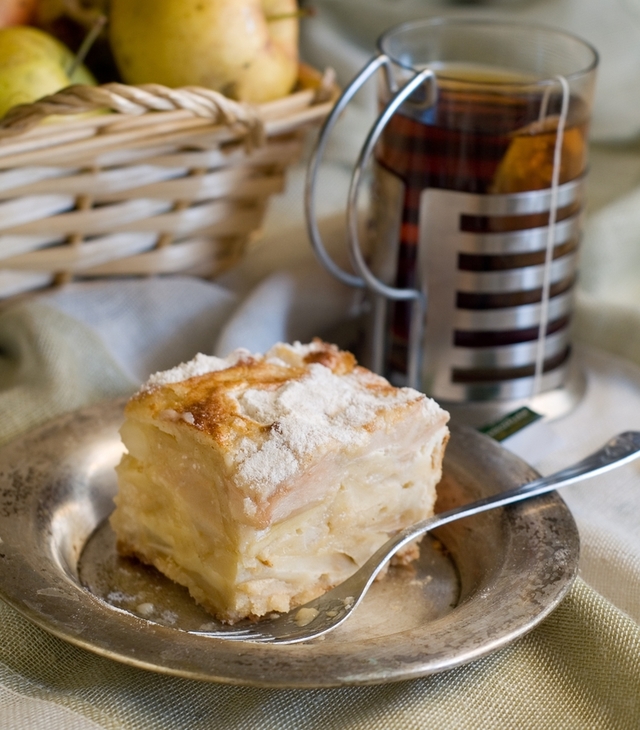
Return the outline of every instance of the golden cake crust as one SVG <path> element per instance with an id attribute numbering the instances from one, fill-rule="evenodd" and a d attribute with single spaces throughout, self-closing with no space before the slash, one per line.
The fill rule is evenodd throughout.
<path id="1" fill-rule="evenodd" d="M 177 382 L 154 386 L 142 390 L 130 400 L 126 407 L 126 414 L 139 414 L 145 411 L 153 418 L 165 416 L 177 420 L 184 414 L 191 414 L 194 419 L 182 420 L 221 445 L 229 441 L 229 432 L 233 431 L 235 437 L 241 434 L 253 436 L 256 430 L 256 423 L 239 415 L 235 400 L 228 394 L 255 388 L 267 390 L 274 389 L 286 382 L 302 378 L 308 371 L 308 365 L 316 363 L 328 368 L 336 375 L 343 375 L 357 370 L 367 372 L 358 366 L 352 354 L 340 350 L 335 346 L 316 340 L 317 348 L 305 355 L 300 366 L 277 363 L 247 354 L 241 357 L 236 364 L 222 370 L 208 372 Z M 389 390 L 390 386 L 382 378 L 367 385 L 373 390 Z M 175 411 L 178 417 L 174 417 L 171 411 Z"/>
<path id="2" fill-rule="evenodd" d="M 125 414 L 183 422 L 186 427 L 193 427 L 222 447 L 243 436 L 251 438 L 275 425 L 264 426 L 238 413 L 236 398 L 231 397 L 249 389 L 273 390 L 285 383 L 303 378 L 309 371 L 309 365 L 319 364 L 327 368 L 335 375 L 355 374 L 358 379 L 369 392 L 382 396 L 392 394 L 397 390 L 384 379 L 359 366 L 351 353 L 340 350 L 334 345 L 315 339 L 314 349 L 302 356 L 300 364 L 279 364 L 270 360 L 253 356 L 248 353 L 244 355 L 234 364 L 224 369 L 207 372 L 181 381 L 145 387 L 128 402 Z"/>

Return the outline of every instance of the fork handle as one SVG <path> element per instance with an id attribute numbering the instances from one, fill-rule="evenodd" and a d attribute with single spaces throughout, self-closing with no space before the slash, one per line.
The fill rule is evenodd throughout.
<path id="1" fill-rule="evenodd" d="M 502 492 L 444 512 L 404 529 L 382 546 L 361 568 L 363 573 L 370 569 L 372 573 L 366 585 L 367 588 L 378 573 L 389 559 L 399 550 L 415 539 L 436 528 L 460 519 L 547 493 L 575 483 L 584 479 L 600 475 L 618 466 L 631 461 L 640 455 L 640 432 L 628 431 L 614 437 L 598 450 L 575 464 L 545 477 L 541 477 L 518 487 Z"/>

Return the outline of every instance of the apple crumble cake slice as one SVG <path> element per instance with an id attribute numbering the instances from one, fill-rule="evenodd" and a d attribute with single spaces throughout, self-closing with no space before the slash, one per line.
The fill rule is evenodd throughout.
<path id="1" fill-rule="evenodd" d="M 224 359 L 202 355 L 171 370 L 155 374 L 127 404 L 121 434 L 127 451 L 117 469 L 119 489 L 111 521 L 121 553 L 136 556 L 189 589 L 194 598 L 218 618 L 228 622 L 287 610 L 307 602 L 347 578 L 393 533 L 432 514 L 446 440 L 448 415 L 432 400 L 410 388 L 394 388 L 384 379 L 357 365 L 352 355 L 317 339 L 309 344 L 278 344 L 263 356 L 239 349 Z M 416 555 L 415 545 L 404 553 L 408 560 Z"/>

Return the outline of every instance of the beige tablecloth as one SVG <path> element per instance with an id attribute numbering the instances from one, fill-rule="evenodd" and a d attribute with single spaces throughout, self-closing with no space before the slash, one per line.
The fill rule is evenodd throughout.
<path id="1" fill-rule="evenodd" d="M 567 600 L 533 632 L 494 655 L 440 675 L 381 686 L 324 690 L 278 690 L 232 687 L 168 677 L 128 667 L 81 650 L 45 633 L 0 601 L 0 729 L 77 728 L 275 728 L 399 729 L 433 726 L 447 728 L 638 728 L 640 717 L 640 465 L 634 464 L 584 485 L 568 488 L 564 494 L 578 522 L 582 542 L 581 575 Z M 52 294 L 11 307 L 0 315 L 0 439 L 6 440 L 55 415 L 91 402 L 129 392 L 151 371 L 185 359 L 198 350 L 223 352 L 239 344 L 258 350 L 278 339 L 303 339 L 332 329 L 353 307 L 353 294 L 327 276 L 312 258 L 300 227 L 298 171 L 288 194 L 275 202 L 266 239 L 223 285 L 184 279 L 73 285 Z M 619 360 L 599 350 L 582 349 L 578 355 L 589 376 L 586 398 L 573 413 L 556 422 L 533 424 L 505 444 L 547 474 L 587 454 L 616 432 L 640 427 L 640 368 L 629 360 Z M 630 304 L 615 335 L 602 324 L 614 349 L 633 351 L 639 318 Z M 602 308 L 603 321 L 615 322 L 615 308 Z M 330 237 L 337 223 L 329 218 L 324 229 Z"/>
<path id="2" fill-rule="evenodd" d="M 582 545 L 580 578 L 563 604 L 533 632 L 489 657 L 436 676 L 371 687 L 346 687 L 328 690 L 279 690 L 226 686 L 175 678 L 128 667 L 74 647 L 44 632 L 0 601 L 0 730 L 114 728 L 145 730 L 172 728 L 402 730 L 422 728 L 630 729 L 640 728 L 640 465 L 634 464 L 563 493 L 578 522 Z M 224 353 L 237 344 L 260 350 L 279 340 L 302 339 L 332 331 L 354 309 L 354 294 L 332 280 L 311 257 L 302 222 L 301 190 L 304 172 L 293 170 L 287 193 L 273 202 L 265 237 L 239 268 L 215 284 L 183 279 L 73 285 L 54 294 L 19 304 L 0 314 L 0 442 L 17 437 L 48 418 L 97 400 L 131 392 L 149 372 L 175 364 L 199 351 Z M 625 147 L 593 147 L 590 214 L 583 250 L 583 275 L 575 328 L 579 358 L 588 375 L 588 394 L 573 413 L 553 423 L 536 423 L 504 444 L 546 474 L 587 454 L 616 432 L 640 427 L 640 220 L 640 156 L 632 144 Z M 338 252 L 342 247 L 340 211 L 348 177 L 343 162 L 356 147 L 359 128 L 357 111 L 330 153 L 333 162 L 324 172 L 320 215 L 325 233 Z M 376 0 L 371 8 L 401 8 L 405 5 Z M 321 37 L 316 46 L 331 50 L 332 36 Z M 373 17 L 362 17 L 362 35 Z M 632 114 L 625 130 L 633 135 Z M 577 3 L 564 2 L 575 14 Z M 526 8 L 536 3 L 512 3 Z"/>

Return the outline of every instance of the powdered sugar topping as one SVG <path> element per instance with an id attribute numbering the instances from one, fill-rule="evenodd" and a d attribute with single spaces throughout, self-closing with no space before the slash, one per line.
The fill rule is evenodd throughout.
<path id="1" fill-rule="evenodd" d="M 366 388 L 359 371 L 344 375 L 337 375 L 321 364 L 309 364 L 305 375 L 301 378 L 289 381 L 275 389 L 250 388 L 238 394 L 237 403 L 241 414 L 270 429 L 266 438 L 260 444 L 248 438 L 242 439 L 236 458 L 238 475 L 253 492 L 266 497 L 283 481 L 299 472 L 308 456 L 318 457 L 332 445 L 345 447 L 362 445 L 371 435 L 364 427 L 373 421 L 379 412 L 425 398 L 416 391 L 407 388 L 382 392 Z"/>
<path id="2" fill-rule="evenodd" d="M 221 371 L 237 364 L 242 359 L 250 356 L 249 350 L 239 349 L 224 358 L 199 353 L 191 360 L 166 371 L 161 371 L 151 375 L 139 392 L 149 392 L 161 386 L 182 381 L 211 372 Z"/>
<path id="3" fill-rule="evenodd" d="M 328 449 L 361 445 L 371 436 L 365 427 L 374 421 L 379 413 L 421 400 L 426 415 L 434 416 L 440 410 L 437 404 L 411 388 L 392 389 L 376 387 L 385 382 L 368 371 L 361 369 L 338 375 L 330 368 L 320 363 L 305 364 L 305 357 L 310 354 L 326 351 L 329 346 L 316 340 L 309 344 L 277 344 L 264 355 L 254 355 L 245 350 L 236 350 L 225 358 L 201 355 L 170 370 L 154 374 L 142 388 L 147 391 L 196 376 L 229 368 L 243 361 L 265 361 L 282 367 L 296 369 L 296 376 L 275 387 L 260 387 L 260 383 L 230 391 L 226 394 L 235 404 L 238 414 L 263 426 L 261 438 L 240 437 L 233 457 L 236 467 L 236 479 L 243 484 L 253 499 L 268 497 L 284 481 L 300 472 L 309 458 L 318 458 Z M 304 375 L 299 375 L 300 367 L 304 367 Z"/>
<path id="4" fill-rule="evenodd" d="M 149 392 L 165 385 L 184 381 L 190 378 L 226 369 L 235 366 L 244 359 L 261 360 L 280 365 L 300 366 L 304 364 L 304 357 L 311 353 L 321 351 L 326 345 L 318 340 L 307 344 L 302 344 L 298 341 L 292 344 L 278 343 L 271 348 L 265 355 L 253 354 L 248 350 L 243 348 L 236 349 L 224 358 L 199 353 L 191 360 L 180 364 L 168 370 L 153 373 L 142 386 L 139 392 Z"/>

